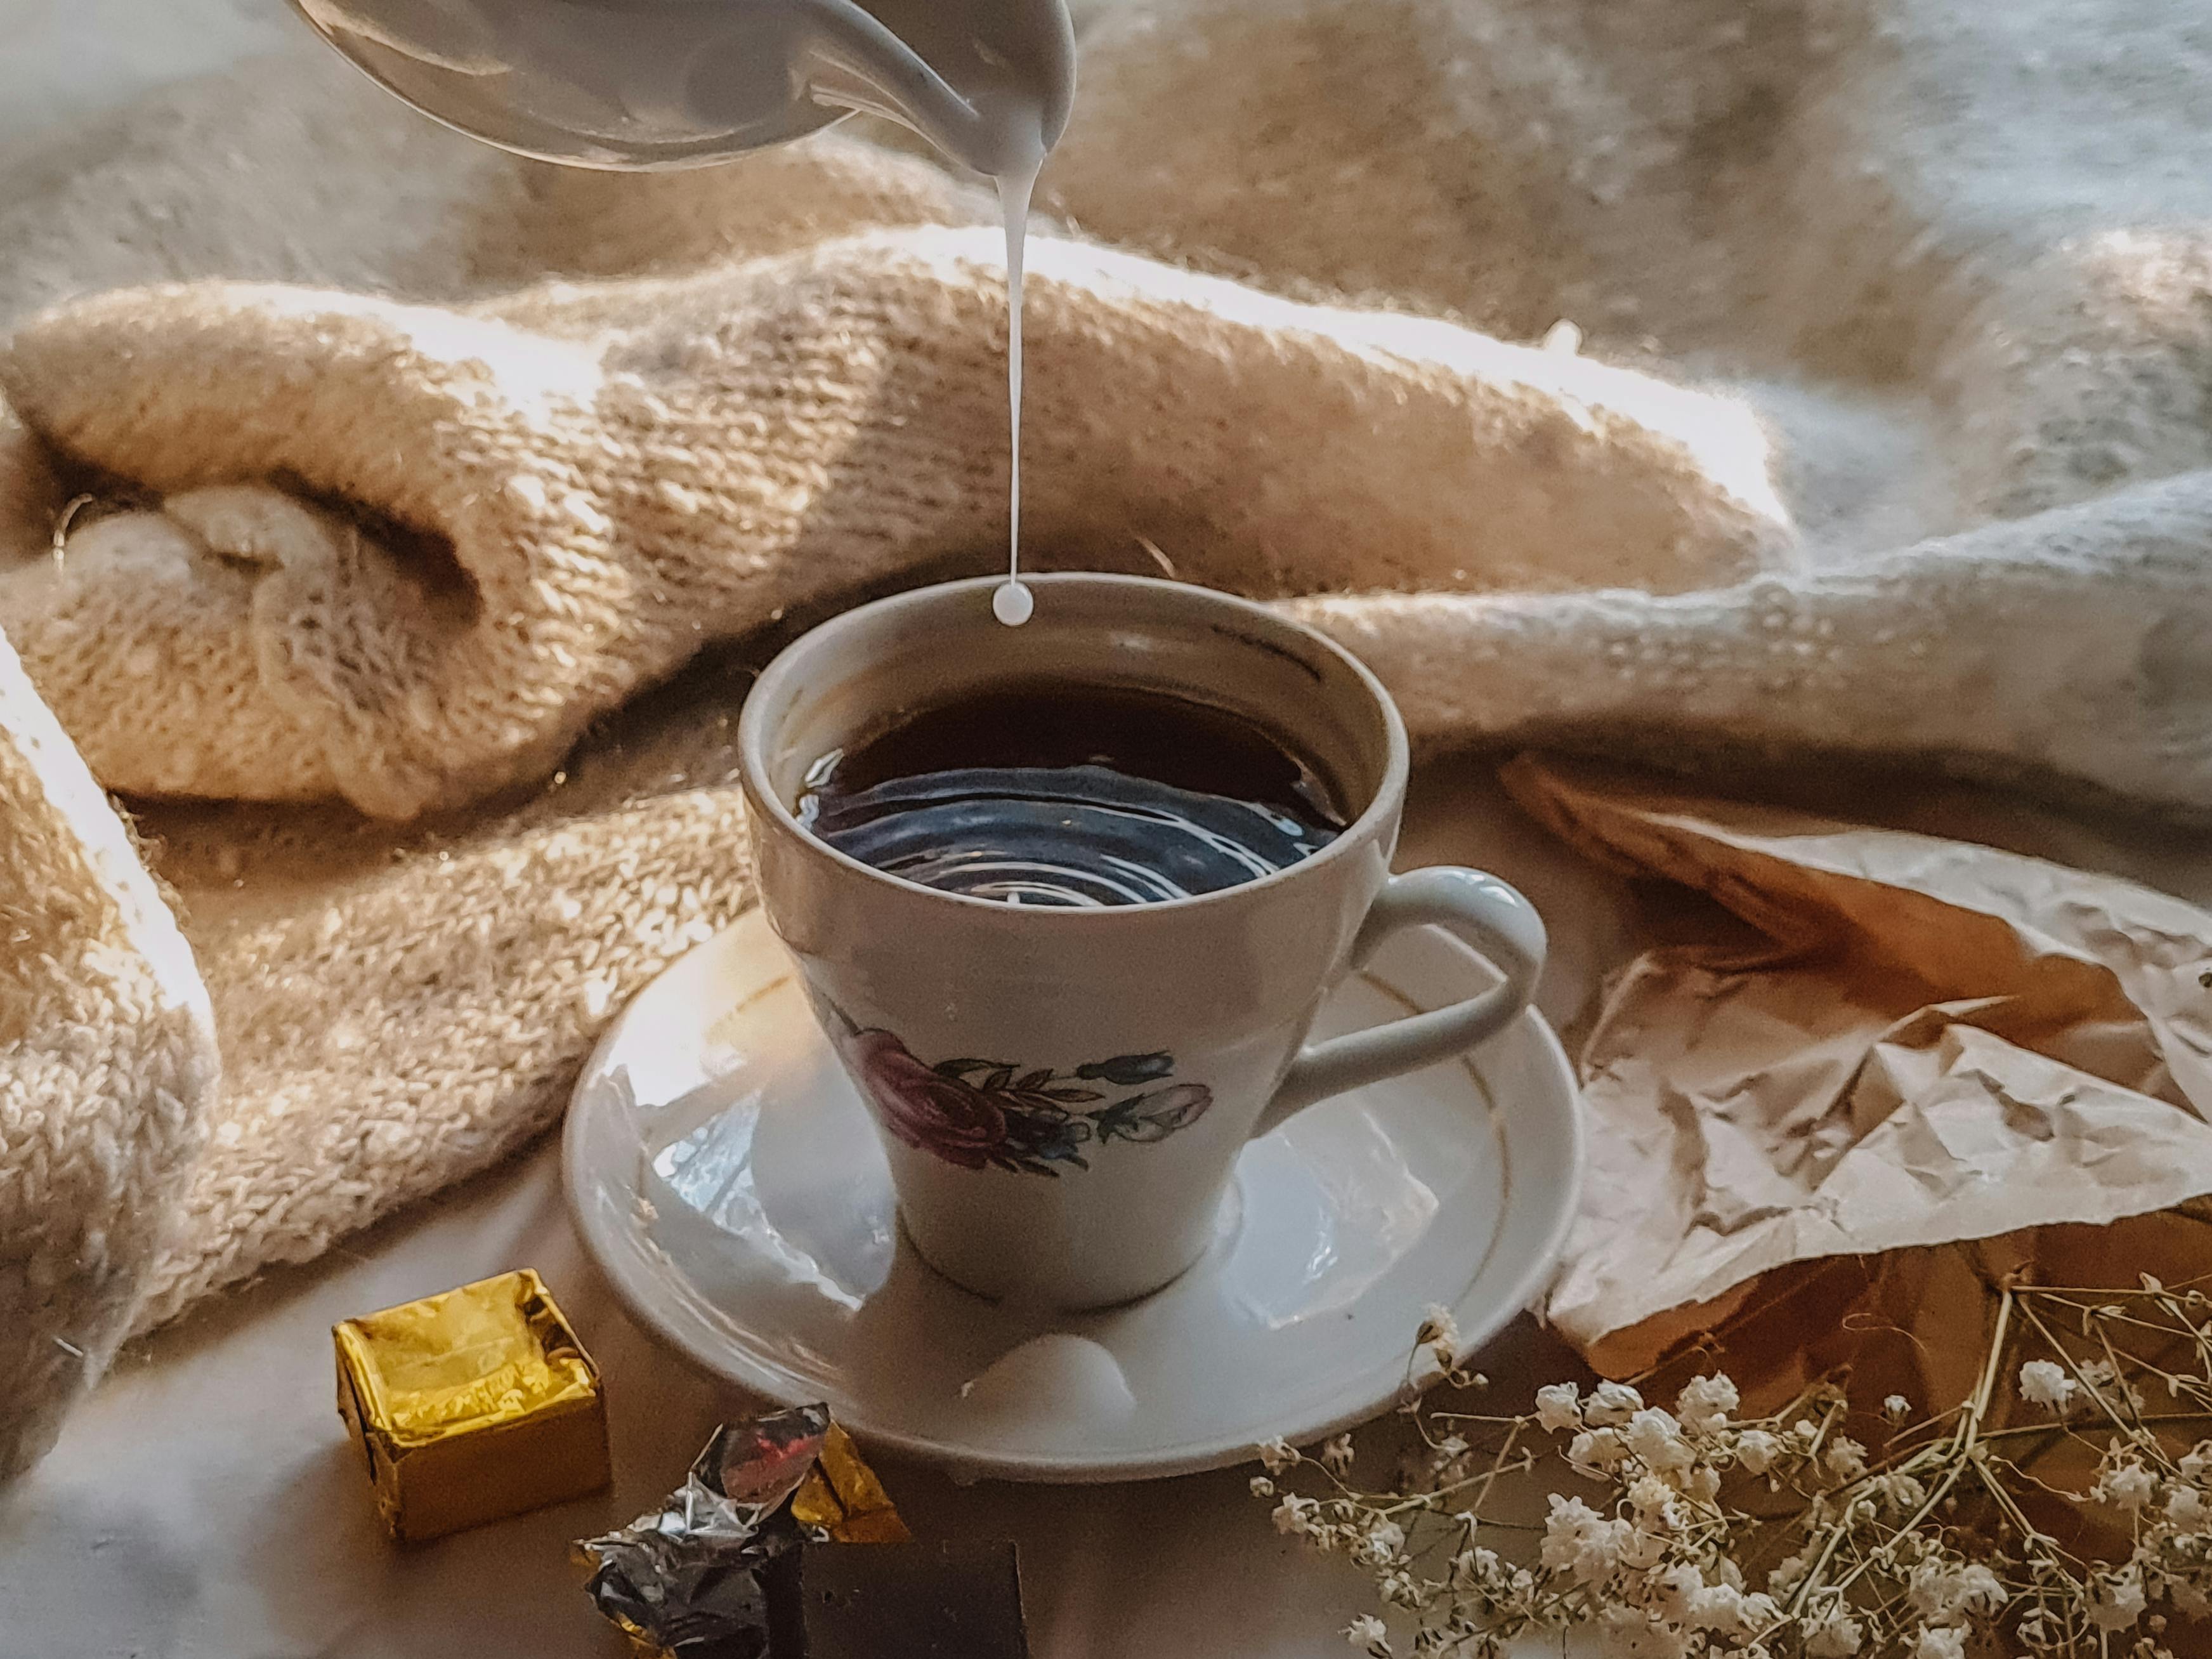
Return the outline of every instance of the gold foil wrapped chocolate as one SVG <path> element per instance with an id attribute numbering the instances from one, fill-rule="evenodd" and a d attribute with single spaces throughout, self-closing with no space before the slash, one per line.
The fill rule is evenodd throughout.
<path id="1" fill-rule="evenodd" d="M 910 1541 L 911 1535 L 872 1470 L 865 1463 L 847 1432 L 830 1420 L 814 1462 L 792 1498 L 792 1516 L 813 1537 L 836 1543 L 889 1543 Z"/>
<path id="2" fill-rule="evenodd" d="M 603 1613 L 625 1632 L 641 1653 L 683 1659 L 762 1655 L 768 1651 L 769 1599 L 767 1570 L 802 1542 L 904 1543 L 910 1536 L 878 1480 L 823 1406 L 795 1408 L 720 1429 L 696 1460 L 684 1483 L 656 1510 L 617 1532 L 578 1543 L 579 1554 L 593 1569 L 586 1589 Z"/>
<path id="3" fill-rule="evenodd" d="M 424 1540 L 597 1491 L 610 1480 L 605 1410 L 597 1370 L 536 1273 L 526 1268 L 335 1326 L 338 1409 L 366 1458 L 380 1516 L 395 1539 Z"/>

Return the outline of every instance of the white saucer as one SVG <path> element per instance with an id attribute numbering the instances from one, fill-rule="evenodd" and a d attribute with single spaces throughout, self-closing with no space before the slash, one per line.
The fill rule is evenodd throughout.
<path id="1" fill-rule="evenodd" d="M 1187 1275 L 1153 1296 L 1121 1309 L 1037 1324 L 961 1291 L 921 1263 L 897 1229 L 887 1168 L 866 1111 L 817 1030 L 783 951 L 757 911 L 675 963 L 634 1000 L 604 1039 L 578 1085 L 566 1130 L 563 1170 L 584 1244 L 638 1318 L 714 1373 L 781 1403 L 823 1401 L 863 1440 L 944 1463 L 962 1476 L 1090 1482 L 1174 1474 L 1236 1463 L 1276 1435 L 1301 1444 L 1371 1418 L 1401 1400 L 1414 1335 L 1427 1304 L 1449 1306 L 1470 1353 L 1540 1291 L 1565 1240 L 1582 1170 L 1583 1131 L 1568 1061 L 1547 1024 L 1532 1012 L 1474 1055 L 1322 1103 L 1244 1150 L 1213 1248 Z M 1328 1036 L 1464 998 L 1495 977 L 1465 946 L 1434 930 L 1407 930 L 1328 1000 L 1316 1031 Z"/>

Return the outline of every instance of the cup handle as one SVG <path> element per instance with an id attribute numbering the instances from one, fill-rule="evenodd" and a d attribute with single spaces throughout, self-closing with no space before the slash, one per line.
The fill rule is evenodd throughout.
<path id="1" fill-rule="evenodd" d="M 1437 924 L 1481 953 L 1504 975 L 1502 984 L 1467 1000 L 1307 1047 L 1297 1054 L 1255 1130 L 1255 1137 L 1266 1133 L 1308 1105 L 1331 1096 L 1460 1054 L 1498 1032 L 1529 1005 L 1547 951 L 1547 930 L 1533 905 L 1514 887 L 1485 872 L 1454 866 L 1433 866 L 1390 878 L 1372 904 L 1353 945 L 1350 960 L 1355 968 L 1366 962 L 1387 936 L 1407 927 Z"/>

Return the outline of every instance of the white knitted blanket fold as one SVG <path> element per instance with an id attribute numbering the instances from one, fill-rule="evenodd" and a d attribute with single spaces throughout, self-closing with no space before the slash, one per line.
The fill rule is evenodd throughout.
<path id="1" fill-rule="evenodd" d="M 1005 282 L 988 198 L 915 155 L 837 133 L 716 172 L 635 179 L 562 173 L 480 149 L 392 104 L 304 40 L 296 52 L 166 92 L 0 169 L 0 623 L 22 664 L 0 663 L 0 908 L 18 927 L 0 1023 L 0 1467 L 32 1457 L 118 1340 L 272 1261 L 292 1261 L 492 1161 L 544 1127 L 609 1009 L 749 902 L 728 744 L 742 672 L 775 635 L 866 593 L 994 563 L 1006 508 Z M 1845 753 L 2205 816 L 2212 808 L 2212 143 L 2191 88 L 2212 64 L 2182 24 L 2109 40 L 2025 5 L 1964 21 L 1937 0 L 1628 7 L 1492 0 L 1128 0 L 1088 15 L 1078 117 L 1045 181 L 1051 224 L 1031 250 L 1024 496 L 1037 564 L 1161 571 L 1275 599 L 1366 657 L 1430 745 L 1547 744 L 1677 757 Z M 90 781 L 129 797 L 183 925 L 182 940 Z"/>

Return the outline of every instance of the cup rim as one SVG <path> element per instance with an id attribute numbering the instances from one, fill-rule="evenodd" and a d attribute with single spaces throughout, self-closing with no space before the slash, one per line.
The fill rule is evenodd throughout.
<path id="1" fill-rule="evenodd" d="M 1382 716 L 1386 749 L 1381 778 L 1368 803 L 1328 845 L 1297 861 L 1250 881 L 1182 898 L 1124 905 L 1028 907 L 933 888 L 868 865 L 809 833 L 769 781 L 763 750 L 765 713 L 781 682 L 798 676 L 811 649 L 832 631 L 886 611 L 921 603 L 941 603 L 965 594 L 987 595 L 1007 580 L 1000 575 L 964 578 L 902 591 L 847 610 L 811 629 L 783 647 L 757 678 L 740 711 L 738 740 L 740 780 L 750 812 L 762 812 L 814 857 L 910 899 L 920 898 L 973 912 L 1021 917 L 1024 925 L 1048 923 L 1093 927 L 1249 901 L 1357 854 L 1399 809 L 1410 775 L 1409 745 L 1402 715 L 1379 678 L 1352 653 L 1316 629 L 1279 615 L 1258 601 L 1188 582 L 1124 574 L 1061 571 L 1022 575 L 1023 585 L 1042 589 L 1085 586 L 1145 590 L 1175 596 L 1175 602 L 1232 611 L 1244 620 L 1293 634 L 1316 644 L 1348 670 Z"/>

